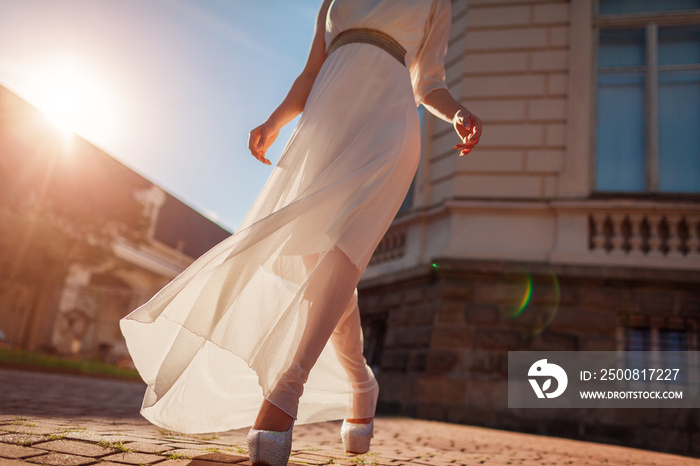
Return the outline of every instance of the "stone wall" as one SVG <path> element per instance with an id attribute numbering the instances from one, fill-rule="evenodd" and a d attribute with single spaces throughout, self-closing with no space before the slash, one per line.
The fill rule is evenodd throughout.
<path id="1" fill-rule="evenodd" d="M 624 327 L 645 327 L 688 329 L 688 343 L 696 349 L 700 316 L 700 273 L 667 271 L 661 276 L 652 270 L 563 266 L 551 267 L 543 264 L 453 260 L 437 260 L 434 264 L 362 281 L 360 288 L 360 307 L 366 334 L 371 342 L 379 333 L 383 333 L 380 358 L 368 353 L 380 383 L 379 412 L 611 443 L 683 454 L 700 454 L 700 418 L 696 410 L 652 409 L 517 409 L 507 408 L 507 352 L 517 350 L 624 350 Z M 381 325 L 385 326 L 382 332 L 375 331 Z"/>

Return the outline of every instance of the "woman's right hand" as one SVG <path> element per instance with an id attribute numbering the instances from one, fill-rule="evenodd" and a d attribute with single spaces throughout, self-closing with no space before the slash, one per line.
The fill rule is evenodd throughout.
<path id="1" fill-rule="evenodd" d="M 468 154 L 478 143 L 482 134 L 482 121 L 463 106 L 453 117 L 453 124 L 458 134 L 462 138 L 463 142 L 453 147 L 460 150 L 460 156 Z"/>
<path id="2" fill-rule="evenodd" d="M 252 130 L 249 135 L 249 149 L 254 157 L 267 165 L 271 165 L 271 162 L 265 158 L 265 154 L 268 149 L 276 139 L 279 133 L 279 129 L 269 120 Z"/>

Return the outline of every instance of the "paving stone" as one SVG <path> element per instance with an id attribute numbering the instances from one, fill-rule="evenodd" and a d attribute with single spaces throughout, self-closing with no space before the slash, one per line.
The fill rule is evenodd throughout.
<path id="1" fill-rule="evenodd" d="M 42 374 L 0 370 L 0 448 L 30 448 L 21 452 L 39 450 L 38 456 L 0 458 L 0 466 L 37 463 L 46 458 L 49 464 L 79 465 L 86 461 L 103 466 L 133 464 L 153 464 L 157 466 L 224 466 L 228 465 L 249 466 L 245 441 L 248 429 L 244 428 L 216 434 L 190 435 L 168 432 L 152 425 L 140 416 L 138 411 L 143 395 L 142 386 L 133 387 L 110 381 Z M 395 417 L 378 417 L 375 423 L 375 435 L 369 455 L 345 455 L 338 433 L 340 420 L 295 426 L 292 464 L 330 464 L 331 458 L 334 466 L 349 466 L 358 464 L 442 466 L 479 465 L 560 465 L 575 466 L 588 464 L 662 466 L 700 466 L 699 459 L 616 446 L 429 421 Z M 98 441 L 122 442 L 125 447 L 135 449 L 131 454 L 111 450 L 106 456 L 88 457 L 58 452 L 45 453 L 44 444 L 109 448 Z M 173 452 L 188 453 L 195 459 L 168 459 Z M 33 387 L 52 386 L 53 398 L 37 391 Z M 44 439 L 31 447 L 20 445 L 24 441 Z M 55 408 L 56 403 L 63 404 L 62 414 L 58 415 Z M 90 392 L 104 394 L 102 398 L 90 398 Z M 233 458 L 240 458 L 241 462 L 233 463 Z M 50 438 L 53 434 L 63 439 Z M 14 433 L 8 430 L 22 430 Z"/>
<path id="2" fill-rule="evenodd" d="M 78 466 L 96 462 L 93 458 L 89 458 L 73 455 L 61 453 L 51 453 L 26 459 L 29 462 L 53 466 Z"/>
<path id="3" fill-rule="evenodd" d="M 164 456 L 169 457 L 174 457 L 178 458 L 182 457 L 189 458 L 193 458 L 209 453 L 203 449 L 195 449 L 189 448 L 191 449 L 176 449 L 170 450 L 163 454 Z"/>
<path id="4" fill-rule="evenodd" d="M 188 466 L 193 464 L 192 460 L 184 459 L 169 459 L 162 462 L 157 463 L 157 466 Z M 113 463 L 99 463 L 99 466 L 112 466 L 110 465 L 119 466 L 124 466 L 123 464 Z M 207 463 L 206 466 L 212 466 L 212 463 Z M 204 463 L 204 461 L 201 462 Z"/>
<path id="5" fill-rule="evenodd" d="M 138 465 L 143 464 L 152 464 L 164 460 L 163 456 L 142 453 L 130 452 L 122 452 L 111 455 L 101 458 L 103 461 L 107 461 L 119 463 L 134 464 Z"/>
<path id="6" fill-rule="evenodd" d="M 100 457 L 114 452 L 114 449 L 82 441 L 74 440 L 55 440 L 39 444 L 39 448 L 56 452 L 82 456 L 91 457 Z"/>
<path id="7" fill-rule="evenodd" d="M 4 424 L 6 425 L 0 426 L 0 430 L 11 433 L 22 433 L 40 435 L 52 435 L 50 434 L 58 435 L 62 434 L 60 429 L 49 426 L 37 426 L 18 424 Z"/>
<path id="8" fill-rule="evenodd" d="M 168 446 L 160 444 L 141 441 L 123 443 L 124 447 L 125 447 L 134 452 L 143 453 L 161 453 L 170 451 L 172 448 Z"/>
<path id="9" fill-rule="evenodd" d="M 124 463 L 116 463 L 109 461 L 101 461 L 96 465 L 103 466 L 124 466 Z M 164 464 L 163 462 L 157 464 L 160 464 L 158 465 Z"/>
<path id="10" fill-rule="evenodd" d="M 169 446 L 173 448 L 192 448 L 202 444 L 200 443 L 195 441 L 189 442 L 185 442 L 179 441 L 175 442 L 171 441 L 164 441 L 163 444 Z"/>
<path id="11" fill-rule="evenodd" d="M 186 464 L 189 466 L 229 466 L 232 464 L 230 463 L 223 463 L 197 459 L 189 460 L 190 461 Z M 244 464 L 246 463 L 238 463 L 240 466 L 240 464 Z M 247 464 L 250 464 L 249 461 Z"/>
<path id="12" fill-rule="evenodd" d="M 0 436 L 0 442 L 14 444 L 19 445 L 30 446 L 37 443 L 48 441 L 50 440 L 49 437 L 40 435 L 17 433 L 6 433 Z"/>
<path id="13" fill-rule="evenodd" d="M 216 462 L 226 464 L 238 464 L 249 460 L 248 456 L 232 455 L 233 454 L 221 453 L 211 452 L 197 456 L 193 459 L 206 461 L 211 462 Z"/>
<path id="14" fill-rule="evenodd" d="M 28 458 L 28 457 L 40 455 L 45 453 L 45 451 L 30 447 L 26 446 L 9 444 L 4 443 L 0 443 L 0 457 L 5 458 L 13 459 Z"/>
<path id="15" fill-rule="evenodd" d="M 77 432 L 68 432 L 63 435 L 64 439 L 81 440 L 96 442 L 102 441 L 106 442 L 115 443 L 120 441 L 124 441 L 124 437 L 120 436 L 105 436 L 101 434 L 95 432 L 89 431 L 79 431 Z"/>

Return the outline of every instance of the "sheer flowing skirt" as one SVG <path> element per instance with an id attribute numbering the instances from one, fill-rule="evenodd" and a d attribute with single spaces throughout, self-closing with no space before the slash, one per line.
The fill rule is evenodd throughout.
<path id="1" fill-rule="evenodd" d="M 181 432 L 196 433 L 221 431 L 252 425 L 264 397 L 297 419 L 297 424 L 349 417 L 372 417 L 377 397 L 377 383 L 361 355 L 362 347 L 356 286 L 372 254 L 403 201 L 417 167 L 420 151 L 419 123 L 408 70 L 386 52 L 369 44 L 348 44 L 331 54 L 323 65 L 298 124 L 274 170 L 236 233 L 208 251 L 148 302 L 121 320 L 121 329 L 137 369 L 148 386 L 140 413 L 154 424 Z"/>

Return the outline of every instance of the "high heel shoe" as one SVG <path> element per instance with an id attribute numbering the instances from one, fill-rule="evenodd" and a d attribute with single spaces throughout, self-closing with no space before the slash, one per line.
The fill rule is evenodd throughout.
<path id="1" fill-rule="evenodd" d="M 369 452 L 371 438 L 373 437 L 373 418 L 368 424 L 358 424 L 347 422 L 345 419 L 342 424 L 340 432 L 342 441 L 345 449 L 347 453 L 362 454 Z"/>
<path id="2" fill-rule="evenodd" d="M 287 431 L 280 432 L 267 430 L 260 430 L 251 428 L 247 436 L 247 442 L 250 460 L 253 466 L 286 466 L 291 452 L 292 438 L 292 432 L 294 421 L 293 419 L 291 424 Z"/>

